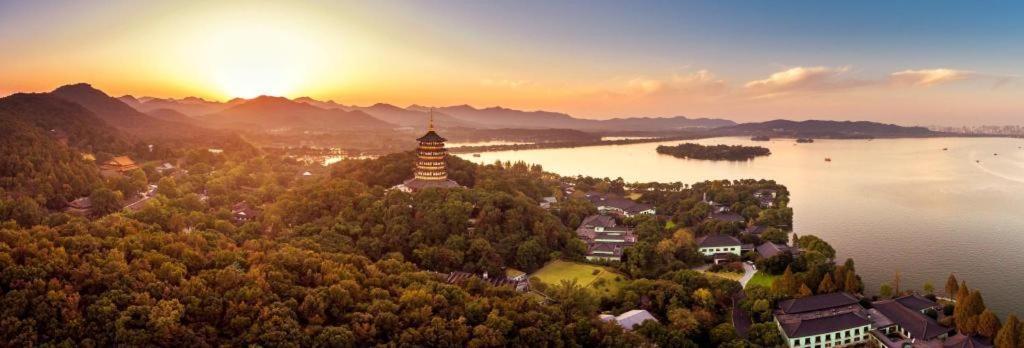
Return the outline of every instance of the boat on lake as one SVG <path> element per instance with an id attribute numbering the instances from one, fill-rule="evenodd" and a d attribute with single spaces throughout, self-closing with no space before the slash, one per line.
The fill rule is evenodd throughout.
<path id="1" fill-rule="evenodd" d="M 809 138 L 799 138 L 795 141 L 798 143 L 813 143 L 814 141 L 813 139 Z"/>

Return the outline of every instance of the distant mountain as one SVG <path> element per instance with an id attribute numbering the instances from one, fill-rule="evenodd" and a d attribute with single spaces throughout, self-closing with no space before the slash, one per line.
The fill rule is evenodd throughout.
<path id="1" fill-rule="evenodd" d="M 139 111 L 146 113 L 156 110 L 163 109 L 172 110 L 188 116 L 200 116 L 218 112 L 245 101 L 240 99 L 225 103 L 210 101 L 195 97 L 187 97 L 182 99 L 160 98 L 146 97 L 136 98 L 130 95 L 119 97 L 118 99 Z"/>
<path id="2" fill-rule="evenodd" d="M 304 103 L 314 106 L 325 109 L 341 109 L 346 111 L 350 111 L 355 107 L 338 103 L 337 103 L 332 100 L 324 101 L 317 100 L 310 97 L 300 97 L 293 100 L 297 102 Z"/>
<path id="3" fill-rule="evenodd" d="M 77 148 L 84 152 L 99 153 L 119 153 L 125 151 L 129 148 L 129 143 L 121 131 L 111 126 L 91 111 L 80 105 L 52 95 L 44 94 L 17 94 L 6 97 L 0 99 L 0 121 L 7 122 L 20 122 L 37 128 L 64 142 L 69 146 Z"/>
<path id="4" fill-rule="evenodd" d="M 145 139 L 149 141 L 158 140 L 188 140 L 194 142 L 211 143 L 228 134 L 200 126 L 194 122 L 182 122 L 169 120 L 145 114 L 130 106 L 120 99 L 111 97 L 105 93 L 87 84 L 81 84 L 68 85 L 58 88 L 49 94 L 78 104 L 87 109 L 110 125 L 123 130 L 128 133 Z"/>
<path id="5" fill-rule="evenodd" d="M 397 125 L 419 129 L 423 129 L 427 128 L 429 120 L 429 108 L 425 109 L 415 110 L 406 109 L 389 104 L 379 103 L 368 107 L 354 107 L 355 110 L 360 110 L 380 119 Z M 441 128 L 452 128 L 456 127 L 477 128 L 485 128 L 478 124 L 451 116 L 439 111 L 434 111 L 434 126 Z"/>
<path id="6" fill-rule="evenodd" d="M 199 121 L 197 119 L 184 114 L 178 111 L 172 109 L 164 108 L 159 108 L 161 109 L 156 109 L 145 112 L 148 115 L 161 119 L 169 121 L 184 123 L 196 123 Z"/>
<path id="7" fill-rule="evenodd" d="M 798 121 L 784 120 L 779 119 L 760 123 L 748 123 L 716 129 L 715 131 L 724 134 L 762 135 L 769 136 L 792 137 L 831 138 L 859 138 L 882 137 L 905 137 L 928 136 L 937 134 L 923 127 L 907 127 L 891 124 L 863 121 L 839 121 L 817 120 Z"/>
<path id="8" fill-rule="evenodd" d="M 732 121 L 721 119 L 710 119 L 704 118 L 692 119 L 681 116 L 669 117 L 620 118 L 604 120 L 583 119 L 573 117 L 567 114 L 547 111 L 524 111 L 499 107 L 480 109 L 467 105 L 459 105 L 440 108 L 438 110 L 454 117 L 490 127 L 535 128 L 547 129 L 552 128 L 572 129 L 590 131 L 656 131 L 677 130 L 689 128 L 714 128 L 735 125 Z M 409 108 L 420 106 L 414 105 Z"/>
<path id="9" fill-rule="evenodd" d="M 339 109 L 325 109 L 279 97 L 262 96 L 247 101 L 217 113 L 200 117 L 203 121 L 212 126 L 230 128 L 260 129 L 265 130 L 278 129 L 335 130 L 381 129 L 395 128 L 395 125 L 382 121 L 361 111 L 347 111 Z"/>
<path id="10" fill-rule="evenodd" d="M 106 94 L 88 84 L 81 83 L 62 86 L 49 93 L 55 96 L 78 104 L 91 111 L 109 124 L 119 128 L 134 129 L 153 127 L 163 125 L 164 121 L 144 114 L 121 101 Z"/>

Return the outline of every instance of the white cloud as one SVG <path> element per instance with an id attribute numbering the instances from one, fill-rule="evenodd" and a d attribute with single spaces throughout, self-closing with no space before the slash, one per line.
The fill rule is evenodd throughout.
<path id="1" fill-rule="evenodd" d="M 853 88 L 871 84 L 871 82 L 848 77 L 849 67 L 839 67 L 835 68 L 820 66 L 813 67 L 795 67 L 774 73 L 765 79 L 749 81 L 744 86 L 746 90 L 758 98 L 778 96 L 800 92 L 817 92 Z"/>
<path id="2" fill-rule="evenodd" d="M 971 71 L 959 70 L 944 68 L 938 68 L 934 69 L 906 70 L 895 72 L 890 75 L 890 81 L 897 85 L 930 87 L 931 86 L 963 80 L 975 77 L 975 73 Z"/>

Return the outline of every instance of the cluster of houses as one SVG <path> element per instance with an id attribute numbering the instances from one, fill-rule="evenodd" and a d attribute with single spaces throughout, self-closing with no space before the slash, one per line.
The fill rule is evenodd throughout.
<path id="1" fill-rule="evenodd" d="M 781 301 L 774 312 L 775 322 L 788 348 L 815 348 L 866 345 L 894 348 L 901 347 L 941 348 L 962 347 L 992 347 L 976 338 L 956 335 L 954 329 L 939 324 L 932 316 L 940 311 L 940 304 L 916 294 L 872 302 L 866 309 L 861 299 L 844 292 L 837 292 Z"/>
<path id="2" fill-rule="evenodd" d="M 576 231 L 578 237 L 586 243 L 588 247 L 586 258 L 590 261 L 620 261 L 625 248 L 629 247 L 636 243 L 636 237 L 633 230 L 626 226 L 618 226 L 614 217 L 607 215 L 592 215 L 585 218 Z"/>
<path id="3" fill-rule="evenodd" d="M 648 204 L 640 203 L 634 201 L 614 194 L 594 192 L 588 192 L 583 196 L 588 200 L 597 208 L 600 213 L 605 214 L 611 214 L 626 217 L 631 217 L 639 215 L 655 215 L 656 211 L 654 207 Z"/>

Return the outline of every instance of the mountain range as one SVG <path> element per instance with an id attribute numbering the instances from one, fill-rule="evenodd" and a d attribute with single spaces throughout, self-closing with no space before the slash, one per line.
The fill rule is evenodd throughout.
<path id="1" fill-rule="evenodd" d="M 324 110 L 331 110 L 344 118 L 342 111 L 349 112 L 360 111 L 387 124 L 359 121 L 359 127 L 409 127 L 419 129 L 427 127 L 429 107 L 414 104 L 404 108 L 386 103 L 379 103 L 369 106 L 347 105 L 330 100 L 324 101 L 308 97 L 302 97 L 291 100 L 278 97 L 259 97 L 251 100 L 237 99 L 222 103 L 194 97 L 179 99 L 167 99 L 126 95 L 119 98 L 124 103 L 140 111 L 149 113 L 159 110 L 173 110 L 190 117 L 221 122 L 219 126 L 242 125 L 247 128 L 265 121 L 275 128 L 288 126 L 290 122 L 281 118 L 286 110 L 298 111 L 300 116 L 291 121 L 293 127 L 308 127 L 308 122 L 323 116 L 322 112 L 317 116 L 310 116 L 312 109 L 302 109 L 290 103 L 300 103 Z M 674 117 L 647 117 L 598 120 L 577 118 L 567 114 L 547 111 L 525 111 L 501 107 L 477 108 L 467 105 L 459 105 L 434 108 L 434 125 L 441 128 L 454 128 L 458 127 L 481 129 L 515 128 L 522 129 L 571 129 L 589 131 L 667 131 L 694 128 L 712 128 L 735 125 L 732 121 L 721 119 Z M 260 107 L 244 107 L 245 113 L 230 109 L 259 100 Z M 273 115 L 257 115 L 261 109 L 274 110 Z M 253 121 L 244 119 L 253 116 Z M 225 116 L 225 112 L 234 116 Z"/>
<path id="2" fill-rule="evenodd" d="M 863 121 L 846 121 L 814 120 L 796 121 L 779 119 L 770 121 L 753 123 L 746 123 L 727 127 L 717 128 L 712 132 L 724 135 L 757 135 L 787 137 L 840 138 L 902 137 L 914 137 L 935 135 L 937 133 L 923 127 L 908 127 L 891 124 Z"/>

